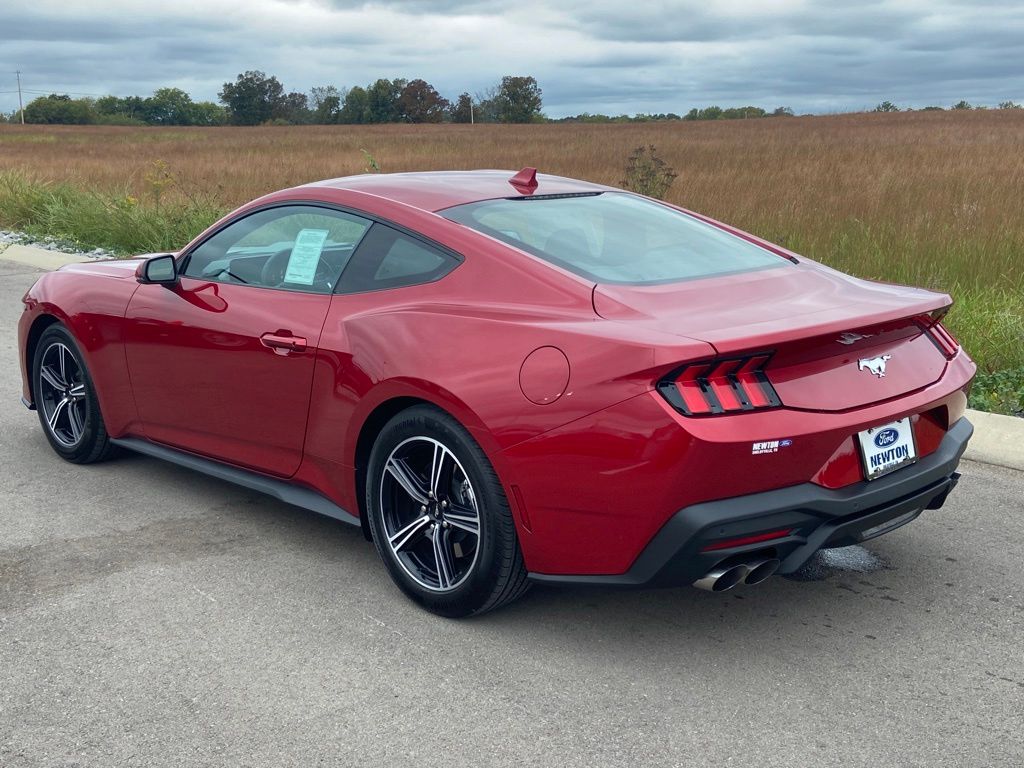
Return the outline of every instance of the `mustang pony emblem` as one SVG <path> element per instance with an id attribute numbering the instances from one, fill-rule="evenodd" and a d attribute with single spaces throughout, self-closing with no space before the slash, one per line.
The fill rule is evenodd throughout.
<path id="1" fill-rule="evenodd" d="M 892 355 L 883 355 L 875 358 L 861 359 L 858 362 L 858 370 L 868 370 L 873 374 L 880 378 L 885 377 L 886 361 L 890 359 Z"/>

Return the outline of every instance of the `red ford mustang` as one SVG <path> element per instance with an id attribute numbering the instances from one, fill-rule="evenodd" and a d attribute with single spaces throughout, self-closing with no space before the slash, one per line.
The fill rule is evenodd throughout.
<path id="1" fill-rule="evenodd" d="M 623 191 L 523 169 L 518 175 L 496 171 L 370 175 L 320 182 L 267 195 L 226 216 L 178 253 L 70 266 L 43 276 L 25 296 L 19 339 L 26 406 L 37 409 L 46 437 L 60 457 L 78 463 L 97 462 L 117 446 L 160 457 L 363 527 L 400 589 L 429 610 L 452 617 L 477 613 L 508 603 L 535 581 L 631 586 L 689 584 L 716 591 L 798 570 L 819 548 L 849 545 L 887 532 L 944 503 L 973 427 L 962 416 L 975 365 L 939 322 L 952 303 L 945 294 L 857 280 L 703 216 Z"/>

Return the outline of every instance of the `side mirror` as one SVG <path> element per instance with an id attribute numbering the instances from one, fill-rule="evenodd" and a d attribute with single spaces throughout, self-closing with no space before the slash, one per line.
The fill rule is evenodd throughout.
<path id="1" fill-rule="evenodd" d="M 174 256 L 169 254 L 162 254 L 150 258 L 141 263 L 136 272 L 137 281 L 144 284 L 173 284 L 178 282 L 177 264 Z"/>

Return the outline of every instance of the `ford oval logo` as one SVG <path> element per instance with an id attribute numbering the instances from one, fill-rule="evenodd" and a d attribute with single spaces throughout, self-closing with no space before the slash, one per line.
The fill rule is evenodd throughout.
<path id="1" fill-rule="evenodd" d="M 879 448 L 883 448 L 894 444 L 899 438 L 899 434 L 897 430 L 892 428 L 887 428 L 880 431 L 874 438 L 875 445 Z"/>

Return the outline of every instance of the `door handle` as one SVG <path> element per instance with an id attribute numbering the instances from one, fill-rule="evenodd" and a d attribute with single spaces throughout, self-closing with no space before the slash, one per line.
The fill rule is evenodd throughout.
<path id="1" fill-rule="evenodd" d="M 304 338 L 278 333 L 264 333 L 260 338 L 261 343 L 279 354 L 283 354 L 289 351 L 296 352 L 304 352 L 307 348 L 307 340 Z"/>

